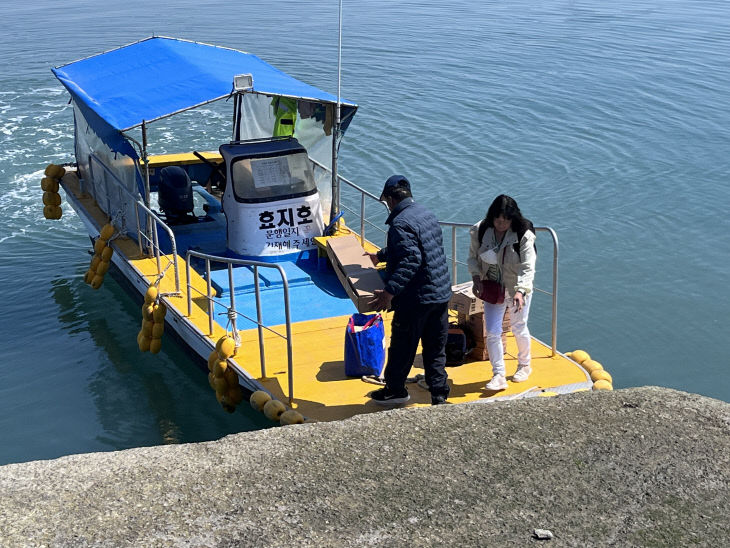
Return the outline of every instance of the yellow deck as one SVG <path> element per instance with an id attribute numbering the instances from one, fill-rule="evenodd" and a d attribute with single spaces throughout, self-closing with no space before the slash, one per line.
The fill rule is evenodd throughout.
<path id="1" fill-rule="evenodd" d="M 345 377 L 343 360 L 345 328 L 348 316 L 342 316 L 292 324 L 294 407 L 308 419 L 322 421 L 335 420 L 384 409 L 369 398 L 367 394 L 380 387 L 355 378 Z M 462 403 L 515 396 L 529 390 L 536 393 L 556 387 L 571 390 L 571 386 L 590 381 L 583 369 L 573 361 L 561 355 L 552 356 L 549 348 L 533 338 L 532 349 L 532 375 L 524 384 L 509 381 L 516 368 L 516 347 L 513 336 L 509 334 L 507 340 L 506 368 L 509 384 L 508 389 L 497 393 L 485 390 L 484 385 L 491 377 L 491 365 L 487 362 L 478 361 L 447 369 L 451 391 L 449 398 L 450 403 Z M 289 395 L 286 342 L 281 338 L 265 330 L 266 377 L 262 379 L 258 343 L 258 330 L 240 331 L 242 343 L 231 363 L 257 380 L 277 399 L 288 404 Z M 195 327 L 198 337 L 206 341 L 210 351 L 225 332 L 216 322 L 210 337 L 206 301 L 200 295 L 206 292 L 206 282 L 196 272 L 190 271 L 194 305 L 192 313 L 188 318 L 187 301 L 187 283 L 184 258 L 178 258 L 181 295 L 164 297 L 168 308 L 174 309 Z M 118 254 L 123 254 L 128 262 L 150 283 L 157 280 L 157 264 L 155 259 L 140 255 L 136 242 L 125 237 L 113 239 L 112 244 Z M 110 220 L 91 197 L 81 194 L 76 174 L 70 173 L 64 177 L 64 185 L 80 203 L 90 218 L 100 227 Z M 415 382 L 407 385 L 411 398 L 406 407 L 430 405 L 430 393 Z M 159 284 L 161 293 L 171 293 L 175 290 L 173 269 L 169 268 Z M 410 374 L 423 373 L 420 353 Z M 385 317 L 386 336 L 389 340 L 391 316 L 389 312 Z M 162 269 L 172 260 L 171 256 L 161 257 Z M 283 335 L 285 326 L 272 327 Z"/>
<path id="2" fill-rule="evenodd" d="M 384 409 L 369 399 L 368 394 L 379 387 L 356 378 L 345 377 L 343 360 L 344 348 L 344 332 L 348 316 L 303 322 L 292 325 L 294 356 L 294 406 L 302 415 L 316 420 L 329 421 Z M 451 390 L 449 401 L 453 403 L 466 403 L 488 398 L 515 396 L 531 388 L 537 394 L 543 389 L 586 382 L 586 374 L 578 365 L 561 355 L 550 357 L 551 350 L 533 338 L 532 348 L 532 375 L 525 383 L 512 383 L 510 377 L 516 369 L 516 344 L 510 332 L 507 339 L 507 354 L 505 358 L 509 389 L 497 393 L 485 390 L 484 386 L 491 377 L 491 364 L 481 361 L 470 362 L 460 366 L 447 368 Z M 267 380 L 260 381 L 275 397 L 286 403 L 289 392 L 288 383 L 286 346 L 283 340 L 271 333 L 265 336 Z M 241 332 L 243 343 L 235 359 L 258 377 L 260 370 L 257 330 Z M 411 398 L 406 407 L 430 405 L 430 392 L 415 383 L 409 383 L 407 387 Z M 419 353 L 410 374 L 424 373 Z M 389 340 L 391 313 L 385 316 L 386 336 Z M 283 332 L 283 326 L 276 330 Z"/>
<path id="3" fill-rule="evenodd" d="M 202 163 L 200 159 L 191 152 L 181 153 L 152 155 L 148 156 L 149 168 L 160 168 L 175 165 L 186 165 Z M 218 163 L 222 162 L 222 156 L 217 152 L 200 151 L 200 154 L 208 160 L 214 163 Z"/>

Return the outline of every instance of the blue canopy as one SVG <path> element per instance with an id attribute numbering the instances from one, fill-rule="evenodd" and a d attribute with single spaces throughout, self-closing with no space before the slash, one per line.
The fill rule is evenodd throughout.
<path id="1" fill-rule="evenodd" d="M 234 74 L 253 74 L 253 91 L 260 94 L 286 96 L 326 103 L 337 103 L 337 97 L 297 80 L 263 61 L 254 55 L 227 48 L 164 37 L 153 37 L 117 49 L 52 69 L 55 75 L 69 91 L 77 103 L 93 111 L 115 129 L 124 131 L 156 119 L 228 96 L 232 91 Z M 340 100 L 350 111 L 357 106 L 352 102 Z"/>

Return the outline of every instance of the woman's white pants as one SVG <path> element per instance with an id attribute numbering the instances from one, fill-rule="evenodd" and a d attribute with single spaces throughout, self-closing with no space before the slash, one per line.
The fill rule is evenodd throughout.
<path id="1" fill-rule="evenodd" d="M 520 312 L 515 312 L 513 298 L 506 293 L 504 302 L 500 304 L 491 304 L 484 301 L 484 310 L 487 335 L 487 348 L 494 375 L 500 374 L 505 376 L 504 350 L 502 342 L 502 324 L 505 308 L 509 306 L 510 313 L 509 317 L 511 330 L 515 337 L 518 349 L 518 365 L 530 365 L 531 357 L 530 350 L 531 346 L 530 335 L 527 324 L 532 293 L 524 296 L 524 304 Z"/>

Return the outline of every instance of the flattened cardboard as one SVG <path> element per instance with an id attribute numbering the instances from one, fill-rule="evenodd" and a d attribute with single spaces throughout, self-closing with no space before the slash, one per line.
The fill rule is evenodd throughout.
<path id="1" fill-rule="evenodd" d="M 344 271 L 348 273 L 359 270 L 376 270 L 370 259 L 361 245 L 359 239 L 353 234 L 349 234 L 345 236 L 332 237 L 327 239 L 328 254 L 330 254 L 330 249 L 334 254 L 338 264 L 342 265 Z"/>
<path id="2" fill-rule="evenodd" d="M 449 302 L 449 309 L 453 310 L 461 315 L 468 316 L 475 314 L 483 310 L 481 306 L 481 301 L 474 296 L 472 291 L 473 283 L 471 282 L 464 283 L 452 286 L 452 296 Z"/>
<path id="3" fill-rule="evenodd" d="M 358 238 L 352 235 L 331 238 L 327 239 L 327 254 L 338 278 L 359 312 L 363 313 L 375 311 L 368 303 L 374 298 L 374 291 L 385 287 L 378 271 L 374 266 L 362 247 Z"/>

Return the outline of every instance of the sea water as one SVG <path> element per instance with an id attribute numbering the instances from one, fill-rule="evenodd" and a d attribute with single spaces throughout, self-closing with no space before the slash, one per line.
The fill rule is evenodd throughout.
<path id="1" fill-rule="evenodd" d="M 560 240 L 558 330 L 558 350 L 584 348 L 611 372 L 616 388 L 657 384 L 730 401 L 727 272 L 730 267 L 730 67 L 730 4 L 723 0 L 561 1 L 345 2 L 343 8 L 342 94 L 360 107 L 339 151 L 342 175 L 376 194 L 389 174 L 402 173 L 412 181 L 415 197 L 445 220 L 476 223 L 497 193 L 511 194 L 535 225 L 555 228 Z M 185 351 L 167 337 L 158 356 L 138 353 L 139 306 L 112 277 L 96 292 L 83 283 L 90 245 L 81 223 L 66 204 L 61 222 L 43 220 L 39 184 L 46 163 L 73 161 L 73 118 L 66 94 L 49 68 L 156 34 L 196 40 L 249 51 L 302 80 L 332 92 L 337 92 L 337 1 L 194 2 L 186 0 L 152 3 L 133 0 L 108 7 L 89 0 L 5 2 L 0 48 L 0 274 L 2 289 L 0 392 L 0 464 L 145 445 L 212 440 L 232 432 L 265 427 L 267 422 L 244 405 L 232 416 L 221 411 L 202 372 Z M 183 121 L 202 149 L 218 148 L 214 127 L 228 118 L 212 107 Z M 534 300 L 530 327 L 540 339 L 550 340 L 550 298 L 540 293 Z M 539 284 L 549 290 L 552 253 L 550 241 L 541 235 L 538 241 Z M 156 142 L 164 149 L 177 149 L 175 119 L 159 124 Z"/>

